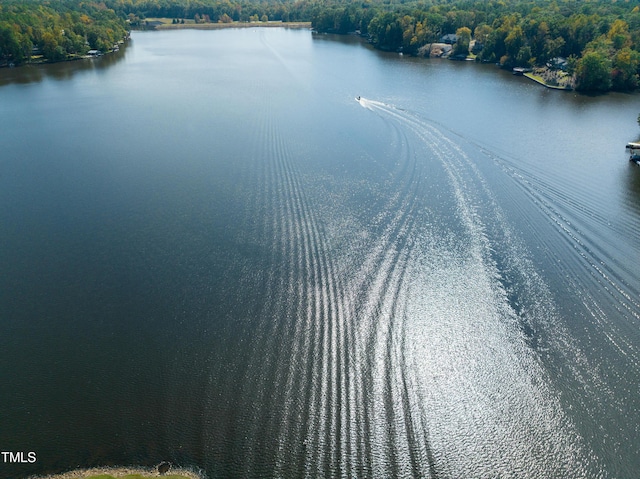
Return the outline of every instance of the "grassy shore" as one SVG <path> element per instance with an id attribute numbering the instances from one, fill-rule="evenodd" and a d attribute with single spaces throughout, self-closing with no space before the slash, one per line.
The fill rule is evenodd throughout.
<path id="1" fill-rule="evenodd" d="M 550 89 L 563 90 L 572 90 L 573 88 L 568 78 L 566 79 L 562 78 L 558 85 L 554 85 L 547 82 L 544 77 L 529 72 L 530 73 L 524 73 L 524 76 Z"/>
<path id="2" fill-rule="evenodd" d="M 279 21 L 257 22 L 239 22 L 223 23 L 219 22 L 215 23 L 195 23 L 194 20 L 184 20 L 184 23 L 173 23 L 171 18 L 148 18 L 144 19 L 157 30 L 178 29 L 210 29 L 233 28 L 277 27 L 292 28 L 302 29 L 311 27 L 311 22 L 283 22 Z"/>
<path id="3" fill-rule="evenodd" d="M 201 476 L 189 470 L 177 468 L 172 468 L 171 471 L 165 474 L 159 474 L 155 468 L 102 468 L 82 469 L 66 472 L 68 473 L 44 476 L 35 476 L 30 479 L 143 479 L 156 478 L 160 477 L 164 479 L 203 479 Z"/>

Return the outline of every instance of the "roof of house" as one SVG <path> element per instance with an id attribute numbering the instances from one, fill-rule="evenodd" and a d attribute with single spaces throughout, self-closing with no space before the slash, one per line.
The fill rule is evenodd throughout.
<path id="1" fill-rule="evenodd" d="M 441 42 L 446 43 L 452 44 L 457 42 L 457 35 L 455 34 L 446 34 L 441 37 Z"/>

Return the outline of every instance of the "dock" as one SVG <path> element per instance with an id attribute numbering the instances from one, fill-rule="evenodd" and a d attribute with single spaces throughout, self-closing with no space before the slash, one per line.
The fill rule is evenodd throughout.
<path id="1" fill-rule="evenodd" d="M 629 160 L 636 163 L 636 164 L 640 165 L 640 143 L 636 142 L 630 142 L 626 144 L 626 149 L 630 150 L 630 155 Z"/>

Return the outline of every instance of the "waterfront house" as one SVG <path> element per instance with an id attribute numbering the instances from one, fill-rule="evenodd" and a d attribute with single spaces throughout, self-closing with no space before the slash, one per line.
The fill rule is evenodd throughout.
<path id="1" fill-rule="evenodd" d="M 440 42 L 443 43 L 451 45 L 455 44 L 457 41 L 457 35 L 455 34 L 446 34 L 441 37 Z"/>
<path id="2" fill-rule="evenodd" d="M 554 57 L 548 61 L 546 65 L 547 67 L 552 69 L 566 71 L 568 67 L 568 61 L 566 58 L 562 57 Z"/>

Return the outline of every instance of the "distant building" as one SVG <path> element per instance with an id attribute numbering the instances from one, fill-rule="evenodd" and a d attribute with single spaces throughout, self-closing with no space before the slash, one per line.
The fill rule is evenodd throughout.
<path id="1" fill-rule="evenodd" d="M 149 30 L 153 30 L 157 27 L 164 24 L 160 21 L 151 21 L 145 20 L 144 27 Z M 198 23 L 200 21 L 197 21 L 194 23 Z"/>
<path id="2" fill-rule="evenodd" d="M 93 49 L 87 52 L 87 55 L 90 56 L 94 57 L 101 56 L 102 54 L 101 50 Z"/>
<path id="3" fill-rule="evenodd" d="M 458 38 L 456 34 L 446 34 L 441 37 L 441 40 L 440 38 L 441 43 L 445 43 L 451 45 L 456 43 Z"/>
<path id="4" fill-rule="evenodd" d="M 551 59 L 547 62 L 546 66 L 552 69 L 560 70 L 564 71 L 567 70 L 568 66 L 568 61 L 566 58 L 562 57 L 556 57 Z"/>

